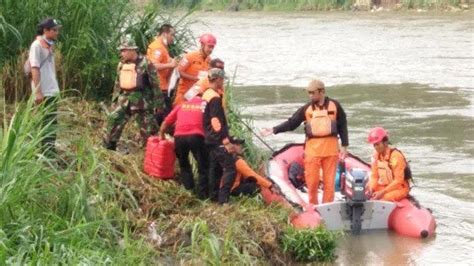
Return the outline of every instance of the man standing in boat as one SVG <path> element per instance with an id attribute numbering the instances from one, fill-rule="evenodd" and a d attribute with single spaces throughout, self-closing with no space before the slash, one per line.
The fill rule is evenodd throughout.
<path id="1" fill-rule="evenodd" d="M 323 194 L 323 203 L 331 202 L 334 200 L 335 184 L 335 176 L 339 152 L 344 156 L 347 154 L 348 140 L 348 133 L 346 115 L 340 104 L 335 100 L 325 96 L 325 86 L 323 82 L 319 80 L 312 80 L 306 89 L 309 96 L 310 101 L 299 109 L 286 121 L 275 127 L 262 129 L 261 135 L 266 136 L 296 129 L 301 123 L 305 122 L 305 130 L 306 138 L 304 154 L 305 181 L 308 188 L 309 200 L 310 204 L 318 204 L 318 198 L 317 194 L 322 171 L 322 177 L 324 185 Z M 338 136 L 342 142 L 339 147 Z"/>
<path id="2" fill-rule="evenodd" d="M 388 132 L 383 127 L 374 127 L 369 133 L 368 138 L 368 142 L 374 146 L 375 151 L 372 162 L 371 177 L 369 183 L 369 189 L 373 200 L 398 201 L 407 197 L 410 189 L 408 182 L 411 178 L 411 171 L 403 154 L 397 149 L 389 146 Z"/>

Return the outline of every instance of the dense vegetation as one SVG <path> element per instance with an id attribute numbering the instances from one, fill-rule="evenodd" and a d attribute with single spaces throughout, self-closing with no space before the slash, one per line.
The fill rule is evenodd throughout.
<path id="1" fill-rule="evenodd" d="M 173 23 L 178 30 L 177 42 L 173 48 L 175 53 L 179 53 L 192 43 L 193 36 L 188 29 L 189 20 L 185 20 L 186 16 L 176 16 L 171 13 L 165 13 L 153 6 L 138 7 L 129 0 L 80 0 L 62 1 L 58 0 L 36 1 L 32 0 L 28 1 L 5 0 L 0 2 L 0 60 L 1 80 L 5 93 L 6 100 L 11 103 L 16 99 L 25 99 L 29 92 L 28 83 L 21 70 L 30 44 L 34 39 L 38 22 L 45 17 L 50 16 L 58 19 L 63 26 L 56 55 L 60 87 L 85 97 L 95 99 L 101 99 L 110 95 L 113 84 L 118 56 L 117 48 L 123 35 L 130 35 L 134 37 L 141 50 L 144 51 L 147 43 L 155 36 L 161 24 L 168 22 Z"/>
<path id="2" fill-rule="evenodd" d="M 287 264 L 295 259 L 295 255 L 282 238 L 292 239 L 296 232 L 287 226 L 288 210 L 280 206 L 266 206 L 260 198 L 233 198 L 230 205 L 222 206 L 199 200 L 174 181 L 158 181 L 147 176 L 142 172 L 143 150 L 134 139 L 136 129 L 130 126 L 126 129 L 118 152 L 111 152 L 100 147 L 106 109 L 97 101 L 110 95 L 117 60 L 117 46 L 123 34 L 133 35 L 142 50 L 164 21 L 178 25 L 178 40 L 173 53 L 178 53 L 192 44 L 192 36 L 186 15 L 177 17 L 150 6 L 139 7 L 127 0 L 79 1 L 20 1 L 6 0 L 0 2 L 0 67 L 1 71 L 0 82 L 0 222 L 0 264 L 119 264 L 123 265 L 150 264 L 253 264 L 258 263 Z M 66 91 L 60 105 L 57 150 L 57 158 L 47 158 L 41 152 L 39 145 L 51 130 L 40 122 L 48 110 L 34 105 L 29 95 L 28 83 L 21 70 L 26 51 L 34 36 L 36 23 L 47 15 L 59 18 L 64 26 L 56 54 L 61 85 Z M 228 98 L 230 123 L 234 134 L 247 139 L 246 155 L 255 167 L 267 156 L 251 142 L 251 132 L 242 124 L 239 111 L 229 93 Z M 319 229 L 306 234 L 306 240 L 320 238 L 319 242 L 329 247 L 325 256 L 304 258 L 299 255 L 296 259 L 311 260 L 332 260 L 335 242 L 332 233 Z"/>
<path id="3" fill-rule="evenodd" d="M 289 210 L 277 205 L 267 207 L 260 198 L 233 198 L 231 204 L 223 206 L 200 200 L 173 181 L 159 181 L 148 177 L 142 172 L 143 152 L 137 143 L 133 141 L 135 129 L 130 127 L 125 132 L 123 141 L 128 153 L 107 151 L 101 147 L 101 129 L 105 118 L 100 104 L 69 98 L 61 102 L 58 159 L 52 160 L 43 156 L 38 148 L 39 144 L 49 131 L 40 124 L 44 110 L 33 106 L 32 102 L 17 104 L 14 117 L 4 119 L 3 129 L 0 133 L 0 211 L 0 261 L 9 263 L 54 264 L 60 263 L 71 264 L 85 263 L 90 264 L 109 262 L 113 264 L 134 265 L 138 263 L 203 264 L 253 264 L 258 263 L 285 264 L 294 260 L 334 260 L 335 239 L 330 232 L 320 229 L 296 234 L 287 224 Z M 302 248 L 287 240 L 294 239 L 321 245 Z M 249 146 L 248 154 L 260 154 Z M 234 132 L 243 136 L 249 132 Z"/>

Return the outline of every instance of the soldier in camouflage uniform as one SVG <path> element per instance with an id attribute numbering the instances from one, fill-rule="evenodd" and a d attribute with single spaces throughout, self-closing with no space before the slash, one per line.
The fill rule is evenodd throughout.
<path id="1" fill-rule="evenodd" d="M 148 137 L 158 131 L 158 126 L 154 118 L 154 112 L 159 109 L 163 109 L 163 103 L 162 96 L 159 89 L 159 82 L 156 78 L 154 66 L 148 63 L 145 57 L 138 53 L 138 48 L 132 40 L 125 40 L 120 47 L 121 61 L 118 66 L 117 78 L 114 89 L 113 111 L 109 115 L 107 119 L 106 135 L 104 139 L 104 146 L 108 149 L 115 150 L 123 130 L 128 120 L 134 115 L 137 123 L 140 129 L 140 134 L 144 145 Z"/>

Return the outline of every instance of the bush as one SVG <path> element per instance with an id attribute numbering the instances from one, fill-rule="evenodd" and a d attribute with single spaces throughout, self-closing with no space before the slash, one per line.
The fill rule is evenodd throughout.
<path id="1" fill-rule="evenodd" d="M 281 242 L 283 250 L 291 254 L 296 261 L 307 262 L 317 261 L 324 262 L 329 262 L 334 261 L 336 257 L 335 253 L 337 245 L 336 241 L 339 234 L 326 230 L 324 227 L 320 226 L 315 229 L 297 229 L 293 227 L 288 227 L 282 237 Z"/>

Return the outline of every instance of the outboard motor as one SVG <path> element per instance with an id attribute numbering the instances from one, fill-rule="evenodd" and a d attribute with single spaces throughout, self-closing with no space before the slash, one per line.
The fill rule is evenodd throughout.
<path id="1" fill-rule="evenodd" d="M 365 170 L 357 168 L 354 168 L 350 170 L 345 172 L 344 180 L 343 193 L 346 197 L 348 208 L 346 209 L 351 220 L 351 230 L 353 234 L 359 234 L 362 226 L 362 220 L 361 218 L 364 212 L 364 203 L 367 199 L 366 194 L 366 186 L 368 179 L 369 173 Z"/>

